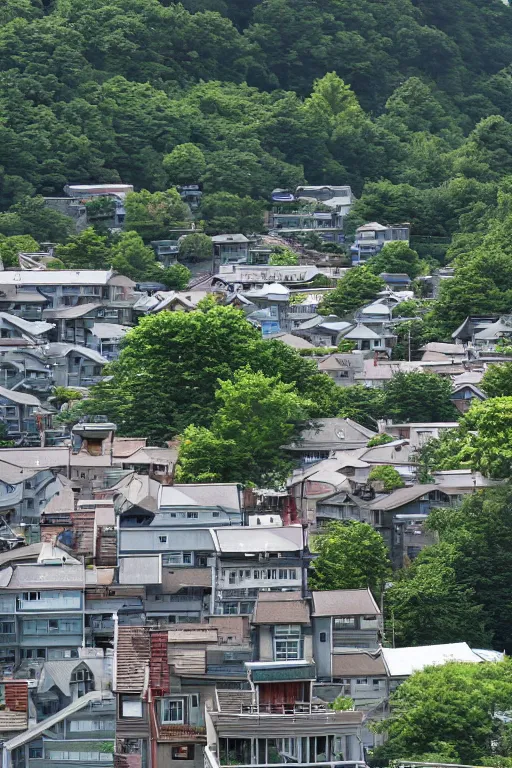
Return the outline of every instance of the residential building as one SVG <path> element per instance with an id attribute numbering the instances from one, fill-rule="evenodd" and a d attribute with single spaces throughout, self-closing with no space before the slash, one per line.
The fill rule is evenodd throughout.
<path id="1" fill-rule="evenodd" d="M 255 659 L 262 662 L 273 661 L 282 661 L 303 659 L 313 663 L 313 652 L 312 631 L 309 601 L 305 599 L 300 591 L 270 592 L 259 591 L 252 619 L 252 624 L 256 632 L 255 647 Z"/>
<path id="2" fill-rule="evenodd" d="M 3 620 L 3 631 L 0 635 L 0 650 L 4 665 L 17 665 L 24 660 L 40 660 L 63 658 L 64 651 L 75 651 L 83 642 L 83 593 L 85 582 L 84 565 L 67 552 L 50 544 L 42 544 L 38 554 L 33 553 L 33 562 L 17 562 L 11 558 L 0 570 L 0 601 Z"/>
<path id="3" fill-rule="evenodd" d="M 410 232 L 410 228 L 409 224 L 405 224 L 386 226 L 373 221 L 357 228 L 354 242 L 351 246 L 352 260 L 352 264 L 356 266 L 365 262 L 370 258 L 380 252 L 385 245 L 390 242 L 397 241 L 409 242 Z"/>
<path id="4" fill-rule="evenodd" d="M 216 556 L 212 592 L 212 613 L 220 615 L 252 615 L 258 594 L 261 589 L 268 591 L 305 591 L 307 584 L 307 570 L 309 559 L 307 546 L 304 542 L 304 534 L 301 524 L 282 527 L 269 526 L 241 527 L 236 526 L 212 529 L 215 545 Z"/>
<path id="5" fill-rule="evenodd" d="M 219 288 L 232 292 L 256 289 L 266 284 L 278 283 L 290 287 L 306 286 L 313 281 L 316 276 L 324 273 L 315 266 L 287 266 L 253 265 L 241 263 L 226 263 L 220 265 L 217 273 L 213 276 L 212 285 L 214 289 Z"/>
<path id="6" fill-rule="evenodd" d="M 102 356 L 98 351 L 92 348 L 69 343 L 56 342 L 48 344 L 44 354 L 53 371 L 53 378 L 55 386 L 88 388 L 101 381 L 103 369 L 108 362 L 107 358 Z"/>
<path id="7" fill-rule="evenodd" d="M 323 315 L 313 315 L 313 316 L 297 325 L 293 329 L 292 333 L 307 340 L 316 347 L 336 347 L 342 337 L 347 332 L 353 328 L 354 324 L 345 320 L 340 320 L 337 316 L 333 315 L 321 316 Z"/>
<path id="8" fill-rule="evenodd" d="M 335 417 L 320 420 L 311 428 L 303 431 L 299 442 L 285 446 L 286 450 L 291 452 L 303 464 L 309 464 L 327 459 L 333 451 L 343 451 L 365 447 L 370 439 L 376 436 L 376 432 L 364 427 L 351 419 Z"/>
<path id="9" fill-rule="evenodd" d="M 268 225 L 270 232 L 282 235 L 294 236 L 314 231 L 326 242 L 344 242 L 343 223 L 344 218 L 349 212 L 354 199 L 350 186 L 339 186 L 323 185 L 321 186 L 298 186 L 294 194 L 285 190 L 276 189 L 272 193 L 272 210 L 268 218 Z"/>
<path id="10" fill-rule="evenodd" d="M 212 237 L 213 249 L 213 260 L 214 266 L 230 264 L 236 264 L 247 263 L 249 252 L 249 239 L 244 235 L 239 233 L 237 234 L 225 234 L 217 235 Z"/>
<path id="11" fill-rule="evenodd" d="M 332 680 L 334 660 L 337 653 L 346 649 L 364 649 L 375 650 L 379 648 L 383 630 L 382 613 L 369 589 L 312 591 L 313 651 L 319 680 Z"/>
<path id="12" fill-rule="evenodd" d="M 362 353 L 358 352 L 352 353 L 335 353 L 322 357 L 317 360 L 317 366 L 319 371 L 327 374 L 340 386 L 350 386 L 356 383 L 356 377 L 362 373 L 365 361 Z"/>
<path id="13" fill-rule="evenodd" d="M 45 429 L 51 427 L 52 413 L 41 406 L 40 400 L 32 394 L 26 394 L 17 390 L 0 388 L 0 421 L 4 423 L 9 435 L 15 437 L 20 437 L 24 434 L 36 435 Z"/>
<path id="14" fill-rule="evenodd" d="M 412 449 L 419 449 L 429 440 L 433 438 L 437 439 L 444 430 L 458 428 L 459 422 L 441 422 L 421 423 L 413 422 L 401 424 L 395 424 L 388 421 L 383 426 L 383 431 L 402 440 L 404 439 L 408 441 Z"/>

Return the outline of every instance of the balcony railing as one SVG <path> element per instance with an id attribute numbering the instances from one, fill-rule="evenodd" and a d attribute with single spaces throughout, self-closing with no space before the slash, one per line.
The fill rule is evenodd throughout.
<path id="1" fill-rule="evenodd" d="M 312 714 L 319 712 L 326 712 L 330 711 L 325 704 L 314 704 L 310 702 L 294 702 L 294 703 L 272 704 L 274 703 L 251 705 L 245 705 L 241 704 L 241 714 L 256 714 L 279 715 Z"/>
<path id="2" fill-rule="evenodd" d="M 211 675 L 228 676 L 240 676 L 245 678 L 247 674 L 244 664 L 222 664 L 220 665 L 207 665 L 207 674 Z"/>
<path id="3" fill-rule="evenodd" d="M 18 611 L 40 611 L 49 610 L 53 611 L 68 610 L 81 610 L 81 601 L 80 597 L 69 597 L 67 598 L 43 599 L 34 601 L 18 599 L 17 604 Z"/>
<path id="4" fill-rule="evenodd" d="M 294 762 L 294 765 L 303 768 L 368 768 L 367 764 L 363 761 L 343 761 L 322 762 L 318 762 L 314 763 L 310 762 Z M 220 763 L 216 754 L 207 745 L 204 749 L 204 768 L 220 768 Z M 253 763 L 251 768 L 290 768 L 290 763 L 275 763 L 271 764 L 259 763 Z M 247 768 L 247 764 L 232 765 L 230 762 L 230 768 Z M 418 766 L 418 763 L 407 763 L 406 766 Z M 442 768 L 452 768 L 448 766 Z M 456 766 L 453 768 L 462 768 Z"/>
<path id="5" fill-rule="evenodd" d="M 15 643 L 16 641 L 16 633 L 0 633 L 0 644 L 2 645 Z"/>

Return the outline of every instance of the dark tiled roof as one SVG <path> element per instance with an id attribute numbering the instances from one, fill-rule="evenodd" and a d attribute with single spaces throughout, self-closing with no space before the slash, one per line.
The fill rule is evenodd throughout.
<path id="1" fill-rule="evenodd" d="M 308 602 L 301 597 L 301 593 L 296 591 L 285 593 L 270 593 L 260 592 L 256 605 L 253 619 L 253 623 L 258 624 L 310 624 L 310 611 Z"/>
<path id="2" fill-rule="evenodd" d="M 369 589 L 349 589 L 345 590 L 312 591 L 313 605 L 313 616 L 339 616 L 370 615 L 380 614 L 380 610 L 373 597 Z"/>

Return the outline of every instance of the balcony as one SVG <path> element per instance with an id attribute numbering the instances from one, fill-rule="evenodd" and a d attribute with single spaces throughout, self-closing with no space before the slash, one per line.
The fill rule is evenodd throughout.
<path id="1" fill-rule="evenodd" d="M 16 633 L 0 633 L 0 645 L 9 645 L 15 643 L 16 643 Z"/>
<path id="2" fill-rule="evenodd" d="M 96 632 L 107 632 L 111 633 L 114 629 L 114 619 L 102 619 L 92 618 L 90 624 L 86 629 L 86 631 L 88 630 Z"/>
<path id="3" fill-rule="evenodd" d="M 77 597 L 71 597 L 49 598 L 37 600 L 25 600 L 18 597 L 17 604 L 17 610 L 22 611 L 39 612 L 46 611 L 81 610 L 81 599 L 78 595 Z"/>
<path id="4" fill-rule="evenodd" d="M 293 765 L 303 768 L 368 768 L 367 764 L 362 761 L 343 761 L 321 762 L 303 762 L 294 761 Z M 207 745 L 204 749 L 204 768 L 220 768 L 220 763 L 215 753 Z M 245 768 L 250 765 L 253 768 L 267 768 L 267 764 L 259 763 L 255 762 L 250 764 L 246 763 L 236 765 L 230 761 L 230 768 Z M 286 763 L 272 763 L 272 768 L 289 768 L 290 762 Z M 420 765 L 418 764 L 408 764 L 406 765 Z"/>
<path id="5" fill-rule="evenodd" d="M 173 725 L 167 724 L 163 724 L 159 726 L 159 732 L 157 737 L 157 741 L 173 742 L 180 743 L 184 741 L 197 743 L 206 744 L 206 727 L 186 724 L 177 724 Z"/>

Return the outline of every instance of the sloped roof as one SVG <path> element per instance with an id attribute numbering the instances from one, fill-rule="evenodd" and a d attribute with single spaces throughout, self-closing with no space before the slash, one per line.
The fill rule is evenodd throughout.
<path id="1" fill-rule="evenodd" d="M 132 327 L 113 323 L 105 323 L 95 322 L 93 325 L 91 330 L 93 335 L 97 338 L 102 339 L 119 339 L 125 336 L 125 335 Z"/>
<path id="2" fill-rule="evenodd" d="M 254 624 L 310 624 L 310 611 L 308 602 L 302 598 L 301 591 L 294 591 L 292 592 L 286 592 L 272 593 L 260 592 L 255 606 L 254 615 L 252 620 Z"/>
<path id="3" fill-rule="evenodd" d="M 313 616 L 336 616 L 373 615 L 381 613 L 379 608 L 369 588 L 364 589 L 330 590 L 312 592 L 313 605 Z"/>
<path id="4" fill-rule="evenodd" d="M 0 567 L 17 561 L 28 560 L 32 560 L 36 561 L 42 548 L 42 542 L 39 542 L 3 552 L 0 553 Z"/>
<path id="5" fill-rule="evenodd" d="M 411 502 L 432 491 L 441 490 L 434 484 L 418 484 L 410 487 L 401 488 L 396 490 L 379 500 L 372 503 L 370 509 L 379 511 L 396 509 L 410 502 Z"/>
<path id="6" fill-rule="evenodd" d="M 94 362 L 100 364 L 105 364 L 109 361 L 98 352 L 88 347 L 58 342 L 49 343 L 46 353 L 48 357 L 62 357 L 66 356 L 72 352 L 83 357 L 90 359 Z"/>
<path id="7" fill-rule="evenodd" d="M 50 319 L 74 319 L 82 317 L 94 310 L 102 306 L 100 303 L 85 303 L 67 307 L 66 306 L 53 309 L 48 309 L 43 311 L 43 317 Z"/>
<path id="8" fill-rule="evenodd" d="M 312 348 L 315 346 L 305 339 L 294 335 L 290 333 L 281 333 L 267 338 L 275 339 L 293 348 L 298 349 L 305 349 Z"/>
<path id="9" fill-rule="evenodd" d="M 450 356 L 454 355 L 467 356 L 467 351 L 461 344 L 456 344 L 439 342 L 429 342 L 418 349 L 423 352 L 435 352 Z"/>
<path id="10" fill-rule="evenodd" d="M 240 497 L 237 483 L 192 483 L 188 484 L 176 483 L 173 487 L 184 494 L 198 504 L 206 506 L 217 506 L 240 511 Z M 161 486 L 162 501 L 160 505 L 164 505 L 164 500 L 170 486 Z"/>
<path id="11" fill-rule="evenodd" d="M 21 734 L 12 738 L 3 745 L 6 749 L 10 751 L 31 741 L 56 725 L 67 717 L 83 709 L 93 702 L 100 702 L 103 700 L 113 700 L 111 692 L 99 691 L 91 691 L 82 696 L 72 703 L 55 714 L 50 716 L 39 723 L 26 730 Z"/>
<path id="12" fill-rule="evenodd" d="M 380 224 L 381 223 L 375 222 L 370 222 L 361 226 L 357 228 L 356 232 L 373 231 L 384 231 L 388 229 L 388 227 Z"/>
<path id="13" fill-rule="evenodd" d="M 233 526 L 212 529 L 216 538 L 220 553 L 238 553 L 291 552 L 303 549 L 303 537 L 302 526 L 292 525 L 281 528 L 260 526 L 256 528 Z"/>
<path id="14" fill-rule="evenodd" d="M 104 657 L 99 658 L 86 658 L 64 659 L 53 661 L 48 661 L 44 663 L 38 685 L 38 692 L 43 693 L 49 691 L 54 685 L 58 687 L 66 697 L 71 695 L 70 686 L 72 672 L 79 666 L 83 664 L 90 669 L 95 679 L 95 687 L 99 688 L 104 676 Z"/>
<path id="15" fill-rule="evenodd" d="M 371 329 L 358 322 L 357 327 L 353 328 L 343 335 L 343 339 L 352 339 L 356 340 L 361 339 L 378 339 L 382 337 Z"/>
<path id="16" fill-rule="evenodd" d="M 0 396 L 20 405 L 26 405 L 41 406 L 41 402 L 38 398 L 32 395 L 23 393 L 16 390 L 11 390 L 0 386 Z"/>
<path id="17" fill-rule="evenodd" d="M 123 437 L 115 436 L 113 442 L 113 458 L 125 458 L 130 456 L 140 449 L 145 447 L 147 442 L 147 438 L 141 438 Z"/>
<path id="18" fill-rule="evenodd" d="M 1 319 L 12 325 L 31 336 L 40 336 L 55 327 L 54 324 L 43 321 L 29 321 L 15 315 L 4 312 L 0 312 L 0 319 Z"/>
<path id="19" fill-rule="evenodd" d="M 142 693 L 145 684 L 146 670 L 150 657 L 150 634 L 147 627 L 119 626 L 115 657 L 115 668 L 116 672 L 115 687 L 116 692 Z"/>
<path id="20" fill-rule="evenodd" d="M 331 450 L 352 448 L 365 446 L 369 439 L 378 434 L 348 418 L 333 417 L 319 419 L 312 428 L 307 429 L 302 432 L 300 440 L 285 447 L 289 450 L 305 451 L 311 448 Z"/>
<path id="21" fill-rule="evenodd" d="M 177 594 L 182 588 L 193 587 L 198 587 L 211 588 L 212 584 L 212 579 L 211 568 L 183 568 L 174 569 L 168 568 L 162 568 L 162 589 L 164 593 Z"/>
<path id="22" fill-rule="evenodd" d="M 341 677 L 345 678 L 350 677 L 382 676 L 387 675 L 387 670 L 380 653 L 374 654 L 362 651 L 358 652 L 357 651 L 346 653 L 337 653 L 332 655 L 332 673 L 333 677 Z"/>
<path id="23" fill-rule="evenodd" d="M 484 660 L 470 649 L 466 642 L 398 648 L 382 648 L 382 655 L 390 677 L 406 677 L 431 665 L 441 665 L 451 661 L 475 663 L 480 663 Z"/>
<path id="24" fill-rule="evenodd" d="M 83 564 L 65 564 L 61 566 L 39 564 L 35 565 L 16 565 L 13 575 L 9 583 L 9 589 L 45 588 L 74 589 L 80 589 L 84 587 L 85 581 L 85 574 Z"/>

